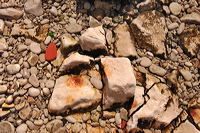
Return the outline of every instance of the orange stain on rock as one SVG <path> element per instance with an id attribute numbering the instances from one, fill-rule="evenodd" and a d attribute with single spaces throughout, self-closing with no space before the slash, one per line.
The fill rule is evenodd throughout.
<path id="1" fill-rule="evenodd" d="M 133 108 L 137 106 L 137 101 L 135 99 L 131 106 L 131 108 Z"/>
<path id="2" fill-rule="evenodd" d="M 196 121 L 200 122 L 200 109 L 190 109 L 189 111 L 191 116 L 193 117 L 194 121 Z"/>
<path id="3" fill-rule="evenodd" d="M 66 86 L 70 87 L 75 88 L 83 86 L 83 78 L 79 76 L 75 76 L 70 78 L 69 78 L 66 83 Z"/>
<path id="4" fill-rule="evenodd" d="M 65 100 L 67 103 L 71 103 L 75 101 L 75 99 L 72 95 L 68 95 Z"/>

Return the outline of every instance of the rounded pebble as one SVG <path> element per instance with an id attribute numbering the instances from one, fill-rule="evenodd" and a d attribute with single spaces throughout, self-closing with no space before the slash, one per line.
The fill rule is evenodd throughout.
<path id="1" fill-rule="evenodd" d="M 175 2 L 171 2 L 173 3 L 170 3 L 169 8 L 172 13 L 172 14 L 177 15 L 179 15 L 181 11 L 182 7 L 179 3 Z"/>
<path id="2" fill-rule="evenodd" d="M 26 124 L 22 124 L 20 125 L 16 128 L 16 132 L 19 133 L 26 133 L 28 129 L 27 125 Z"/>
<path id="3" fill-rule="evenodd" d="M 91 77 L 90 80 L 90 81 L 94 87 L 98 89 L 102 89 L 103 87 L 102 81 L 95 77 Z"/>
<path id="4" fill-rule="evenodd" d="M 40 92 L 40 90 L 36 88 L 31 88 L 28 90 L 28 94 L 33 97 L 35 97 L 39 96 Z"/>
<path id="5" fill-rule="evenodd" d="M 35 53 L 36 54 L 40 54 L 41 52 L 40 44 L 33 42 L 30 44 L 30 48 L 31 52 Z"/>
<path id="6" fill-rule="evenodd" d="M 141 60 L 140 65 L 144 67 L 148 67 L 151 66 L 152 62 L 149 58 L 145 57 L 144 56 Z"/>

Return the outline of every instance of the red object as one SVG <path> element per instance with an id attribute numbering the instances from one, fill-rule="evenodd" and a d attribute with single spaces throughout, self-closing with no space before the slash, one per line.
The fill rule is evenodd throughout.
<path id="1" fill-rule="evenodd" d="M 55 44 L 54 43 L 50 43 L 46 50 L 45 57 L 46 60 L 48 61 L 52 61 L 52 60 L 56 59 L 57 55 L 57 49 Z"/>
<path id="2" fill-rule="evenodd" d="M 126 121 L 122 120 L 121 123 L 121 129 L 124 129 L 127 123 Z"/>

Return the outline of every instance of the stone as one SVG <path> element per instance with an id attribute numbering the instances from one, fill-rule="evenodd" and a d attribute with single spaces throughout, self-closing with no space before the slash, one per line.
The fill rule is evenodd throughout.
<path id="1" fill-rule="evenodd" d="M 200 109 L 198 108 L 191 108 L 190 107 L 189 112 L 193 119 L 196 125 L 199 127 L 200 119 Z"/>
<path id="2" fill-rule="evenodd" d="M 46 129 L 50 132 L 55 132 L 58 128 L 63 127 L 63 122 L 60 120 L 56 119 L 54 120 L 53 120 L 47 123 L 46 125 Z"/>
<path id="3" fill-rule="evenodd" d="M 84 2 L 84 9 L 89 10 L 91 8 L 91 4 L 88 2 Z"/>
<path id="4" fill-rule="evenodd" d="M 116 113 L 115 118 L 115 122 L 118 127 L 121 127 L 121 120 L 122 122 L 120 115 L 120 113 Z"/>
<path id="5" fill-rule="evenodd" d="M 44 19 L 39 23 L 44 24 L 45 24 L 49 23 L 49 19 Z"/>
<path id="6" fill-rule="evenodd" d="M 45 58 L 47 61 L 51 61 L 56 59 L 57 55 L 57 49 L 55 44 L 54 43 L 50 43 L 47 48 L 45 54 Z"/>
<path id="7" fill-rule="evenodd" d="M 90 119 L 94 122 L 98 122 L 100 117 L 100 113 L 98 112 L 94 112 L 96 113 L 92 113 Z"/>
<path id="8" fill-rule="evenodd" d="M 89 16 L 89 26 L 92 28 L 97 27 L 101 25 L 102 25 L 98 20 L 91 16 Z"/>
<path id="9" fill-rule="evenodd" d="M 26 50 L 27 50 L 28 47 L 25 45 L 18 45 L 18 52 L 22 52 Z"/>
<path id="10" fill-rule="evenodd" d="M 35 74 L 32 74 L 29 78 L 29 83 L 33 85 L 35 87 L 39 87 L 39 81 Z"/>
<path id="11" fill-rule="evenodd" d="M 179 3 L 175 2 L 171 2 L 173 3 L 170 3 L 169 8 L 172 14 L 177 15 L 179 15 L 181 11 L 182 7 Z"/>
<path id="12" fill-rule="evenodd" d="M 182 110 L 183 109 L 179 108 L 178 97 L 171 92 L 166 84 L 160 83 L 156 84 L 148 91 L 149 100 L 147 100 L 146 104 L 143 105 L 138 111 L 133 114 L 127 123 L 127 131 L 134 131 L 137 129 L 138 123 L 140 127 L 141 126 L 145 126 L 142 123 L 144 122 L 146 124 L 145 127 L 151 126 L 150 125 L 156 129 L 161 129 L 165 128 L 168 124 L 170 124 L 172 120 L 173 120 L 178 116 L 179 116 Z M 137 121 L 140 120 L 140 123 Z"/>
<path id="13" fill-rule="evenodd" d="M 92 86 L 89 80 L 89 76 L 85 75 L 79 75 L 81 76 L 75 75 L 64 75 L 57 79 L 56 82 L 55 86 L 53 90 L 53 93 L 50 99 L 48 107 L 49 112 L 56 113 L 62 113 L 70 109 L 73 110 L 83 108 L 87 108 L 91 106 L 100 102 L 101 98 L 101 93 L 96 89 Z M 85 102 L 83 101 L 87 101 L 87 103 Z"/>
<path id="14" fill-rule="evenodd" d="M 75 123 L 72 127 L 72 132 L 75 133 L 79 133 L 80 132 L 82 128 L 82 124 L 77 122 L 78 123 Z"/>
<path id="15" fill-rule="evenodd" d="M 141 60 L 140 65 L 144 67 L 148 67 L 151 66 L 152 62 L 149 58 L 145 57 L 141 58 Z"/>
<path id="16" fill-rule="evenodd" d="M 45 84 L 47 88 L 53 88 L 54 86 L 54 80 L 47 80 Z"/>
<path id="17" fill-rule="evenodd" d="M 23 120 L 28 120 L 32 115 L 32 110 L 29 104 L 26 104 L 24 108 L 19 111 L 19 117 Z"/>
<path id="18" fill-rule="evenodd" d="M 0 20 L 0 33 L 3 33 L 4 29 L 5 22 L 4 24 L 4 22 L 1 18 Z"/>
<path id="19" fill-rule="evenodd" d="M 30 44 L 30 48 L 31 52 L 35 53 L 36 54 L 40 54 L 41 52 L 40 44 L 38 43 L 33 42 Z"/>
<path id="20" fill-rule="evenodd" d="M 111 58 L 107 57 L 109 58 L 102 58 L 101 61 L 101 65 L 103 69 L 104 74 L 103 79 L 104 83 L 103 98 L 103 109 L 106 109 L 111 108 L 112 105 L 118 103 L 122 104 L 123 103 L 127 101 L 132 97 L 134 96 L 134 93 L 136 85 L 136 81 L 131 64 L 130 60 L 127 58 Z"/>
<path id="21" fill-rule="evenodd" d="M 92 11 L 92 16 L 98 20 L 102 20 L 103 19 L 105 15 L 104 10 L 97 8 Z"/>
<path id="22" fill-rule="evenodd" d="M 90 80 L 90 81 L 94 87 L 98 89 L 102 89 L 103 88 L 103 84 L 101 80 L 95 77 L 91 77 Z"/>
<path id="23" fill-rule="evenodd" d="M 1 105 L 5 102 L 5 98 L 0 98 L 0 105 Z"/>
<path id="24" fill-rule="evenodd" d="M 165 45 L 164 43 L 166 39 L 167 28 L 166 27 L 165 19 L 164 15 L 154 10 L 155 11 L 147 11 L 142 13 L 138 15 L 138 17 L 134 19 L 130 25 L 132 32 L 138 43 L 139 47 L 144 48 L 153 53 L 154 54 L 161 55 L 165 55 L 166 53 Z"/>
<path id="25" fill-rule="evenodd" d="M 106 33 L 106 40 L 109 45 L 111 45 L 113 37 L 113 34 L 111 30 L 107 30 Z"/>
<path id="26" fill-rule="evenodd" d="M 43 14 L 42 1 L 43 0 L 27 0 L 24 4 L 24 8 L 26 12 L 32 14 L 36 16 L 41 16 Z"/>
<path id="27" fill-rule="evenodd" d="M 132 37 L 130 33 L 130 29 L 127 23 L 125 21 L 123 24 L 119 24 L 114 30 L 115 36 L 114 51 L 116 56 L 119 57 L 121 56 L 126 57 L 136 57 L 137 55 L 137 51 L 136 53 L 135 46 L 136 42 L 135 41 Z"/>
<path id="28" fill-rule="evenodd" d="M 43 88 L 43 93 L 46 97 L 47 96 L 51 93 L 50 92 L 49 88 Z"/>
<path id="29" fill-rule="evenodd" d="M 70 70 L 76 69 L 80 69 L 84 66 L 89 66 L 92 61 L 93 61 L 95 60 L 91 57 L 84 55 L 82 55 L 77 52 L 76 52 L 74 53 L 73 53 L 68 57 L 64 60 L 59 70 L 61 72 L 70 72 Z"/>
<path id="30" fill-rule="evenodd" d="M 174 130 L 172 131 L 175 133 L 187 133 L 189 131 L 192 133 L 199 133 L 199 130 L 191 123 L 187 120 L 186 121 L 182 123 Z"/>
<path id="31" fill-rule="evenodd" d="M 92 28 L 88 28 L 80 37 L 79 42 L 82 49 L 84 51 L 92 52 L 92 51 L 96 53 L 99 52 L 107 53 L 106 40 L 105 36 L 105 32 L 102 26 L 97 26 L 99 27 Z"/>
<path id="32" fill-rule="evenodd" d="M 10 112 L 10 110 L 3 110 L 1 107 L 0 112 L 0 117 L 3 118 L 7 116 L 9 116 Z M 0 130 L 1 132 L 1 128 Z"/>
<path id="33" fill-rule="evenodd" d="M 49 10 L 52 15 L 57 16 L 58 15 L 58 11 L 56 7 L 52 6 L 50 10 Z"/>
<path id="34" fill-rule="evenodd" d="M 4 42 L 3 43 L 1 39 L 0 46 L 0 52 L 3 52 L 8 49 L 8 45 Z"/>
<path id="35" fill-rule="evenodd" d="M 32 97 L 36 97 L 39 96 L 40 92 L 40 90 L 36 88 L 31 88 L 28 90 L 28 94 Z"/>
<path id="36" fill-rule="evenodd" d="M 181 68 L 180 72 L 186 81 L 190 81 L 192 79 L 192 75 L 188 70 L 182 69 Z"/>
<path id="37" fill-rule="evenodd" d="M 22 124 L 20 125 L 16 128 L 16 132 L 19 133 L 26 133 L 28 129 L 28 126 L 26 124 Z"/>
<path id="38" fill-rule="evenodd" d="M 31 54 L 28 60 L 28 62 L 30 65 L 31 66 L 35 66 L 37 63 L 39 58 L 38 55 L 34 54 Z"/>
<path id="39" fill-rule="evenodd" d="M 165 12 L 165 13 L 169 15 L 170 14 L 170 10 L 168 6 L 164 5 L 163 4 L 163 9 Z"/>
<path id="40" fill-rule="evenodd" d="M 23 11 L 13 8 L 1 8 L 0 11 L 0 19 L 5 19 L 12 20 L 12 19 L 16 20 L 20 18 L 21 16 L 22 18 L 23 12 Z"/>
<path id="41" fill-rule="evenodd" d="M 169 30 L 173 30 L 178 28 L 179 26 L 180 25 L 176 22 L 175 22 L 173 23 L 172 23 L 167 26 Z"/>
<path id="42" fill-rule="evenodd" d="M 37 67 L 31 67 L 30 69 L 30 73 L 33 74 L 37 75 L 38 74 L 38 70 Z"/>
<path id="43" fill-rule="evenodd" d="M 20 65 L 18 64 L 9 64 L 6 69 L 8 70 L 6 71 L 10 74 L 15 74 L 19 72 L 20 70 Z"/>
<path id="44" fill-rule="evenodd" d="M 65 58 L 64 57 L 64 56 L 61 52 L 60 47 L 57 51 L 57 55 L 55 60 L 51 61 L 51 63 L 52 63 L 54 67 L 58 67 L 59 66 L 60 67 Z"/>
<path id="45" fill-rule="evenodd" d="M 200 13 L 196 12 L 192 12 L 191 14 L 186 14 L 182 17 L 180 18 L 181 22 L 192 23 L 196 24 L 200 24 Z"/>
<path id="46" fill-rule="evenodd" d="M 160 76 L 163 76 L 168 72 L 163 68 L 154 64 L 152 64 L 149 68 L 150 72 L 151 72 Z"/>
<path id="47" fill-rule="evenodd" d="M 15 132 L 15 128 L 14 127 L 10 122 L 6 121 L 1 121 L 0 124 L 0 132 L 3 133 L 14 133 Z"/>
<path id="48" fill-rule="evenodd" d="M 187 29 L 188 30 L 184 30 L 184 31 L 180 36 L 179 43 L 182 47 L 185 53 L 188 55 L 194 57 L 192 56 L 196 56 L 199 51 L 200 47 L 200 32 L 199 32 L 197 27 L 195 25 L 195 27 Z"/>
<path id="49" fill-rule="evenodd" d="M 68 133 L 67 130 L 67 128 L 65 127 L 61 127 L 57 129 L 54 133 Z"/>
<path id="50" fill-rule="evenodd" d="M 6 98 L 5 103 L 7 104 L 11 104 L 13 101 L 13 97 L 14 96 L 10 95 Z"/>
<path id="51" fill-rule="evenodd" d="M 0 94 L 7 92 L 7 88 L 8 89 L 6 85 L 0 85 Z"/>
<path id="52" fill-rule="evenodd" d="M 38 126 L 42 126 L 44 122 L 43 121 L 42 119 L 38 119 L 40 120 L 36 120 L 35 119 L 34 124 Z"/>
<path id="53" fill-rule="evenodd" d="M 179 35 L 182 34 L 185 28 L 185 23 L 181 23 L 177 30 L 177 34 Z"/>
<path id="54" fill-rule="evenodd" d="M 65 57 L 71 52 L 77 48 L 78 44 L 76 40 L 69 35 L 67 34 L 65 34 L 61 36 L 61 49 L 60 49 L 62 53 Z"/>
<path id="55" fill-rule="evenodd" d="M 71 116 L 67 116 L 66 119 L 68 122 L 72 123 L 76 123 L 76 119 L 75 118 Z"/>
<path id="56" fill-rule="evenodd" d="M 105 133 L 105 132 L 104 128 L 100 127 L 101 126 L 95 127 L 94 127 L 89 124 L 88 123 L 86 127 L 88 127 L 86 129 L 87 133 Z M 114 132 L 113 131 L 113 133 L 114 133 Z"/>
<path id="57" fill-rule="evenodd" d="M 123 120 L 128 121 L 128 112 L 125 108 L 121 108 L 120 111 L 120 118 Z"/>
<path id="58" fill-rule="evenodd" d="M 66 26 L 66 30 L 70 33 L 77 33 L 81 32 L 82 28 L 82 26 L 76 23 L 72 23 L 74 24 L 70 24 Z"/>

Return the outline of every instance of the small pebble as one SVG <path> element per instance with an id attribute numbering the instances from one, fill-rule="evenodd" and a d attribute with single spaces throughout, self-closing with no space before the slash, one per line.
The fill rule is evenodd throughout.
<path id="1" fill-rule="evenodd" d="M 26 124 L 22 124 L 20 125 L 16 128 L 16 132 L 19 133 L 26 133 L 28 129 L 28 126 Z"/>
<path id="2" fill-rule="evenodd" d="M 41 52 L 40 44 L 33 42 L 30 44 L 30 48 L 31 52 L 35 53 L 36 54 L 40 54 Z"/>
<path id="3" fill-rule="evenodd" d="M 175 2 L 171 2 L 173 3 L 170 3 L 169 8 L 172 13 L 172 14 L 177 15 L 179 15 L 181 11 L 182 7 L 179 3 Z"/>
<path id="4" fill-rule="evenodd" d="M 28 94 L 33 97 L 35 97 L 39 96 L 40 92 L 40 90 L 36 88 L 31 88 L 28 90 Z"/>
<path id="5" fill-rule="evenodd" d="M 145 57 L 141 58 L 141 60 L 140 65 L 144 67 L 148 67 L 151 66 L 152 63 L 150 59 L 146 57 Z"/>

